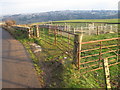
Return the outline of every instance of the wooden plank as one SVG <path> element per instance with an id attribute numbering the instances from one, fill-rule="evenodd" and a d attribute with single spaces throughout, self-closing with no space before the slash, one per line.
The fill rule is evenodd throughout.
<path id="1" fill-rule="evenodd" d="M 99 55 L 100 54 L 92 54 L 94 55 L 90 55 L 82 57 L 80 58 L 86 58 Z"/>
<path id="2" fill-rule="evenodd" d="M 104 54 L 117 51 L 118 50 L 112 50 L 110 51 L 109 51 L 101 53 L 102 54 Z"/>
<path id="3" fill-rule="evenodd" d="M 89 63 L 99 61 L 99 59 L 95 60 L 89 61 L 81 63 L 80 64 L 80 65 Z M 109 58 L 116 57 L 116 55 L 112 55 L 114 56 L 106 57 Z"/>
<path id="4" fill-rule="evenodd" d="M 79 69 L 84 69 L 89 68 L 94 66 L 98 66 L 98 64 L 92 64 L 94 65 L 90 65 L 86 67 L 81 68 Z"/>
<path id="5" fill-rule="evenodd" d="M 99 55 L 100 54 L 92 54 L 94 55 L 90 55 L 81 57 L 82 58 L 86 58 Z M 112 50 L 110 51 L 109 51 L 101 53 L 101 55 L 104 54 L 117 51 L 118 50 Z"/>
<path id="6" fill-rule="evenodd" d="M 82 63 L 80 63 L 80 65 L 89 63 L 98 61 L 99 59 L 95 60 L 89 61 Z"/>
<path id="7" fill-rule="evenodd" d="M 93 41 L 86 42 L 82 42 L 82 44 L 87 44 L 99 42 L 104 41 L 108 41 L 120 39 L 120 38 L 113 38 L 109 39 L 106 39 Z"/>
<path id="8" fill-rule="evenodd" d="M 95 50 L 99 49 L 101 48 L 96 48 L 92 49 L 82 50 L 80 51 L 83 52 Z M 102 49 L 105 48 L 110 47 L 119 46 L 116 44 L 114 45 L 105 46 L 101 47 Z"/>
<path id="9" fill-rule="evenodd" d="M 105 58 L 103 61 L 103 67 L 105 78 L 105 82 L 107 90 L 109 88 L 110 90 L 111 86 L 110 81 L 110 76 L 108 63 L 108 58 Z"/>
<path id="10" fill-rule="evenodd" d="M 102 67 L 101 67 L 87 71 L 80 73 L 83 74 L 94 71 L 99 70 L 104 68 Z M 108 65 L 109 67 L 112 66 L 119 64 L 120 64 L 120 62 L 119 62 L 112 64 Z"/>

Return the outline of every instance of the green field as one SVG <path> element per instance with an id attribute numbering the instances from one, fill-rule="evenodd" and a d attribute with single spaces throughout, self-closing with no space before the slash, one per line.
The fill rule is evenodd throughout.
<path id="1" fill-rule="evenodd" d="M 55 22 L 67 22 L 65 23 L 70 22 L 101 22 L 114 23 L 118 23 L 118 19 L 83 19 L 79 20 L 68 20 L 56 21 L 52 21 Z"/>
<path id="2" fill-rule="evenodd" d="M 63 23 L 67 22 L 65 23 L 70 22 L 72 23 L 77 22 L 100 22 L 113 23 L 118 23 L 119 21 L 118 20 L 120 19 L 82 19 L 78 20 L 66 20 L 56 21 L 52 21 L 53 23 L 57 23 L 58 24 L 57 22 L 61 22 L 59 24 L 62 23 L 63 21 Z M 35 23 L 32 24 L 39 24 L 52 23 L 50 22 L 39 22 Z"/>

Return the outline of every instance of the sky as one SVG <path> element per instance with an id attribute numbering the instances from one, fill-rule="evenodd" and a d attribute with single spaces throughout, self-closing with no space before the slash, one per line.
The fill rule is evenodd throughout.
<path id="1" fill-rule="evenodd" d="M 119 0 L 0 0 L 0 13 L 1 15 L 14 14 L 29 13 L 37 13 L 51 11 L 66 10 L 117 10 L 118 8 L 118 4 Z"/>

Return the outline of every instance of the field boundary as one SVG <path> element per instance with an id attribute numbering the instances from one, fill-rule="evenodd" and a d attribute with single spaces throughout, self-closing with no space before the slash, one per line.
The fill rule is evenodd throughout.
<path id="1" fill-rule="evenodd" d="M 118 43 L 120 39 L 120 38 L 115 38 L 99 40 L 94 41 L 82 42 L 82 38 L 81 33 L 79 34 L 75 34 L 68 31 L 70 30 L 66 31 L 63 29 L 66 27 L 60 26 L 54 25 L 54 26 L 43 24 L 45 25 L 37 25 L 24 27 L 16 26 L 12 26 L 13 29 L 16 30 L 26 31 L 27 37 L 30 38 L 40 38 L 41 40 L 41 36 L 45 38 L 44 40 L 42 37 L 42 40 L 48 43 L 55 45 L 59 48 L 62 53 L 66 54 L 69 58 L 73 58 L 73 62 L 78 68 L 79 69 L 83 70 L 82 72 L 83 73 L 85 73 L 97 70 L 102 69 L 101 64 L 105 58 L 112 58 L 112 60 L 109 60 L 109 66 L 112 66 L 120 63 L 118 60 L 120 55 L 119 53 L 120 49 L 118 48 L 120 45 Z M 86 56 L 82 55 L 85 52 L 95 51 L 99 50 L 99 52 L 94 54 L 91 54 Z M 87 60 L 86 58 L 92 57 L 96 57 L 97 55 L 98 59 L 94 60 L 91 60 L 83 62 L 82 59 Z M 88 44 L 93 44 L 91 49 L 83 49 L 83 45 L 90 45 Z M 102 55 L 104 55 L 108 53 L 113 53 L 113 55 L 102 58 Z M 86 71 L 87 67 L 88 69 L 89 67 L 93 67 L 92 70 L 90 70 Z M 115 42 L 115 44 L 111 44 L 107 43 L 110 41 Z M 105 45 L 101 43 L 106 42 L 106 43 L 104 44 L 108 46 L 102 46 Z M 93 62 L 97 62 L 97 64 L 91 64 Z M 58 37 L 62 37 L 60 39 L 58 42 Z M 102 50 L 106 50 L 106 52 L 102 52 Z M 85 68 L 85 64 L 90 64 L 86 66 Z M 63 41 L 64 43 L 64 44 L 61 43 L 59 43 Z M 53 38 L 51 40 L 51 34 Z M 63 40 L 61 39 L 66 39 L 65 41 Z M 66 42 L 67 46 L 65 46 L 65 44 Z M 97 46 L 97 48 L 93 48 L 96 46 Z M 97 68 L 93 68 L 96 66 L 97 66 Z M 53 41 L 52 43 L 50 42 Z M 94 44 L 97 43 L 96 45 Z M 82 65 L 83 67 L 80 66 Z M 86 69 L 84 70 L 82 69 Z M 73 49 L 70 49 L 71 48 Z M 114 49 L 111 49 L 112 48 Z M 111 63 L 112 62 L 114 63 Z"/>

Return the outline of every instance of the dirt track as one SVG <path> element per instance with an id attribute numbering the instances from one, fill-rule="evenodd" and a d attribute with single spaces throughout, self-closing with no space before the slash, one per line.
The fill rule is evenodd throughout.
<path id="1" fill-rule="evenodd" d="M 26 51 L 22 44 L 18 41 L 13 38 L 7 31 L 3 30 L 2 31 L 2 50 L 3 48 L 2 53 L 2 87 L 5 88 L 40 88 L 41 86 L 37 76 L 36 71 L 35 71 L 33 66 L 32 61 L 29 57 L 29 56 Z M 0 29 L 1 31 L 1 27 Z"/>

